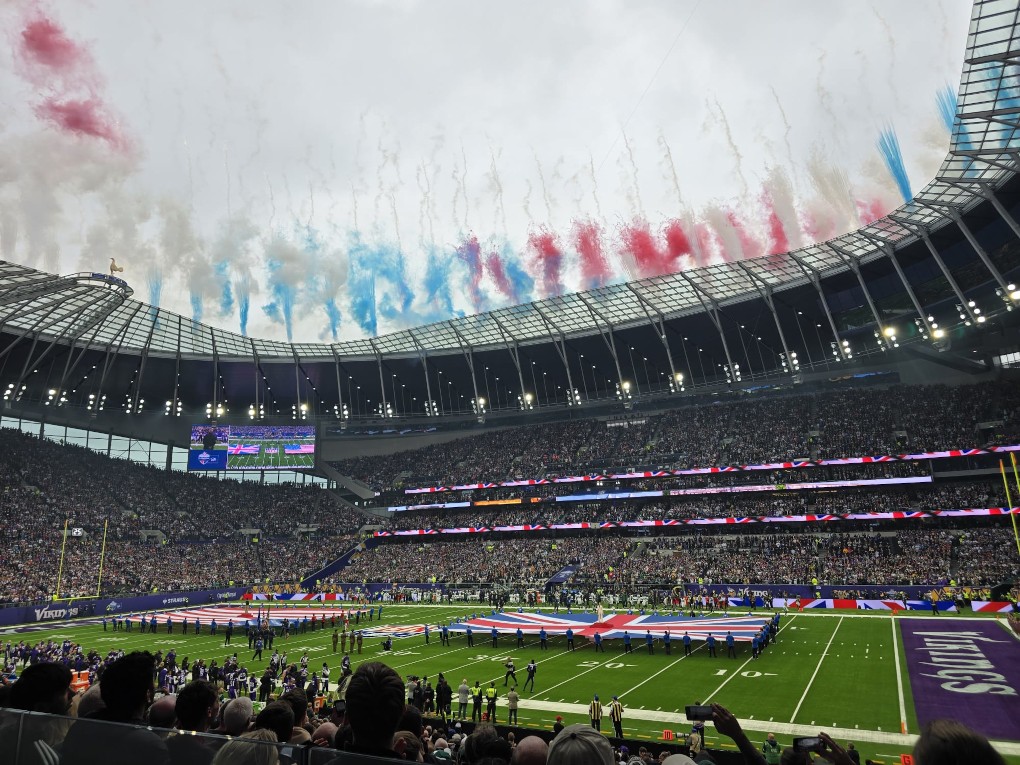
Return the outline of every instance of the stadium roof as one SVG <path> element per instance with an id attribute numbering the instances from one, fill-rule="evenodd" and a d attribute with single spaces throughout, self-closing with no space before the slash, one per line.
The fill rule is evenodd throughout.
<path id="1" fill-rule="evenodd" d="M 0 291 L 5 385 L 20 388 L 32 367 L 59 345 L 67 355 L 64 371 L 51 374 L 46 385 L 61 392 L 71 387 L 76 356 L 94 352 L 145 359 L 174 359 L 178 376 L 189 360 L 213 363 L 197 374 L 215 375 L 222 364 L 293 363 L 313 383 L 305 365 L 336 365 L 336 396 L 341 396 L 340 366 L 368 362 L 377 365 L 383 390 L 383 364 L 463 354 L 472 380 L 457 386 L 476 398 L 480 389 L 472 360 L 474 354 L 509 353 L 521 393 L 527 389 L 519 348 L 542 346 L 552 368 L 557 355 L 565 370 L 562 387 L 576 387 L 567 357 L 567 344 L 594 342 L 612 357 L 600 363 L 617 369 L 605 382 L 623 379 L 617 341 L 631 342 L 628 330 L 653 328 L 662 342 L 670 377 L 686 369 L 689 381 L 697 377 L 690 363 L 675 362 L 666 325 L 673 325 L 677 344 L 693 325 L 701 333 L 694 343 L 712 344 L 710 366 L 731 373 L 746 356 L 753 373 L 758 353 L 762 373 L 778 369 L 798 347 L 827 357 L 826 341 L 809 339 L 778 312 L 774 302 L 782 296 L 797 313 L 810 312 L 834 346 L 864 326 L 880 333 L 887 318 L 910 315 L 925 340 L 935 329 L 925 317 L 941 302 L 966 303 L 988 287 L 1007 295 L 1013 255 L 989 254 L 1006 240 L 1020 237 L 1012 209 L 1020 139 L 1020 40 L 1017 4 L 998 0 L 978 0 L 974 6 L 950 150 L 938 173 L 908 204 L 854 232 L 788 253 L 716 265 L 570 294 L 364 339 L 332 343 L 289 343 L 256 339 L 206 325 L 137 301 L 127 283 L 94 273 L 60 277 L 0 261 Z M 721 316 L 750 302 L 771 315 L 776 330 L 771 339 L 745 337 L 739 309 L 730 315 L 731 330 Z M 983 268 L 981 277 L 955 281 L 954 246 L 964 240 Z M 917 278 L 923 259 L 928 276 L 939 273 L 940 290 L 925 294 Z M 884 305 L 879 280 L 898 277 L 898 297 Z M 12 350 L 32 343 L 21 365 L 10 365 Z M 127 384 L 135 403 L 144 396 L 133 375 Z M 976 314 L 957 304 L 961 321 L 979 320 Z M 679 330 L 676 321 L 692 317 L 707 318 Z M 988 230 L 998 244 L 978 244 Z M 842 305 L 840 295 L 851 292 L 853 305 Z M 857 352 L 883 350 L 882 341 Z M 914 264 L 913 276 L 903 275 Z"/>

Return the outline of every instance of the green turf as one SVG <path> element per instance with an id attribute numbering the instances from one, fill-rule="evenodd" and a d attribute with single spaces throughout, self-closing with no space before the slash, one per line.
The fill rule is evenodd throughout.
<path id="1" fill-rule="evenodd" d="M 501 638 L 496 649 L 476 631 L 475 646 L 469 649 L 463 636 L 452 634 L 450 647 L 442 646 L 436 630 L 427 646 L 421 636 L 394 639 L 394 651 L 383 653 L 380 638 L 366 638 L 361 656 L 352 655 L 352 663 L 380 658 L 402 674 L 426 675 L 434 682 L 441 671 L 455 689 L 464 677 L 470 683 L 495 681 L 502 697 L 505 660 L 513 656 L 521 688 L 526 677 L 524 667 L 532 657 L 539 663 L 535 691 L 521 697 L 539 708 L 521 708 L 520 725 L 549 729 L 558 713 L 568 722 L 588 722 L 583 710 L 568 705 L 587 705 L 596 692 L 606 704 L 617 694 L 626 708 L 624 731 L 630 738 L 661 742 L 663 730 L 688 731 L 690 726 L 682 717 L 684 705 L 712 700 L 727 706 L 743 721 L 752 741 L 762 740 L 770 724 L 795 724 L 821 730 L 837 728 L 898 733 L 902 725 L 893 647 L 895 622 L 889 615 L 830 612 L 826 614 L 785 614 L 778 640 L 757 661 L 751 658 L 749 646 L 738 646 L 738 659 L 726 658 L 724 644 L 717 658 L 709 658 L 703 644 L 688 658 L 677 640 L 669 657 L 658 643 L 652 656 L 635 640 L 633 653 L 624 654 L 618 641 L 605 641 L 607 652 L 596 654 L 588 641 L 577 639 L 577 651 L 566 651 L 564 638 L 551 638 L 549 651 L 540 651 L 537 638 L 525 637 L 526 647 L 517 650 L 515 638 Z M 67 638 L 104 653 L 111 649 L 176 649 L 179 657 L 223 660 L 228 653 L 222 635 L 164 634 L 161 620 L 159 635 L 104 631 L 100 626 L 65 625 L 23 635 L 26 640 Z M 313 670 L 328 661 L 335 681 L 341 656 L 332 652 L 330 629 L 278 639 L 273 647 L 286 652 L 293 663 L 307 650 Z M 458 620 L 465 615 L 466 606 L 386 605 L 382 625 L 438 623 Z M 896 629 L 907 732 L 918 732 L 901 640 Z M 855 741 L 863 757 L 890 763 L 906 746 Z M 250 672 L 265 668 L 271 651 L 264 652 L 265 661 L 253 662 L 242 629 L 231 645 Z M 709 729 L 708 744 L 726 747 L 727 740 L 718 740 Z M 506 709 L 501 700 L 496 721 L 505 722 Z M 1020 757 L 1008 757 L 1008 761 L 1020 765 Z M 777 736 L 784 744 L 792 734 Z M 602 729 L 612 729 L 607 716 Z"/>

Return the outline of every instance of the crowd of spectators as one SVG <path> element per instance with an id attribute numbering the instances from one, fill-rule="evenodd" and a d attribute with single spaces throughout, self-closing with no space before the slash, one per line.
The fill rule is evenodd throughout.
<path id="1" fill-rule="evenodd" d="M 936 485 L 920 484 L 888 491 L 869 489 L 714 494 L 673 497 L 668 500 L 524 504 L 505 507 L 496 506 L 394 511 L 382 520 L 382 526 L 387 530 L 432 529 L 518 525 L 542 525 L 599 521 L 619 521 L 741 517 L 762 517 L 810 514 L 834 514 L 920 510 L 998 507 L 1003 500 L 990 481 Z"/>
<path id="2" fill-rule="evenodd" d="M 598 537 L 589 536 L 564 539 L 530 539 L 450 541 L 440 541 L 417 544 L 384 544 L 355 556 L 351 563 L 326 583 L 351 582 L 417 582 L 526 584 L 543 583 L 570 564 L 577 567 L 581 577 L 610 582 L 615 576 L 616 565 L 627 555 L 629 543 Z"/>
<path id="3" fill-rule="evenodd" d="M 354 545 L 354 532 L 365 520 L 361 513 L 341 507 L 332 494 L 317 487 L 262 485 L 170 472 L 104 456 L 88 449 L 41 440 L 18 431 L 0 428 L 0 522 L 4 530 L 5 554 L 0 561 L 0 602 L 30 602 L 61 596 L 111 595 L 274 581 L 298 581 Z M 143 531 L 156 532 L 143 543 Z M 296 535 L 304 523 L 307 533 Z"/>
<path id="4" fill-rule="evenodd" d="M 895 386 L 767 396 L 685 406 L 662 413 L 640 416 L 632 427 L 612 427 L 599 419 L 535 425 L 498 430 L 390 455 L 348 459 L 335 463 L 337 469 L 381 491 L 397 487 L 489 482 L 579 472 L 610 465 L 649 465 L 685 467 L 775 462 L 803 458 L 821 459 L 931 451 L 983 446 L 1016 431 L 1020 412 L 1020 387 L 1005 381 L 962 386 Z M 979 423 L 1002 422 L 994 431 L 979 431 Z"/>
<path id="5" fill-rule="evenodd" d="M 1020 575 L 1011 534 L 1004 529 L 902 529 L 897 531 L 840 533 L 785 527 L 771 533 L 722 533 L 694 533 L 671 536 L 575 536 L 557 540 L 542 536 L 494 540 L 476 537 L 466 541 L 431 539 L 427 543 L 388 541 L 364 551 L 329 580 L 328 584 L 380 581 L 390 583 L 497 584 L 510 587 L 542 587 L 568 564 L 576 568 L 569 581 L 576 585 L 586 583 L 613 589 L 696 582 L 738 584 L 822 584 L 849 587 L 861 585 L 944 585 L 952 581 L 975 586 L 1009 581 Z"/>

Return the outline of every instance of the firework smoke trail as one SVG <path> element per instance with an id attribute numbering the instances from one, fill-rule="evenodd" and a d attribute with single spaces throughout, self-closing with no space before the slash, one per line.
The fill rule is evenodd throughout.
<path id="1" fill-rule="evenodd" d="M 467 267 L 469 280 L 468 285 L 468 297 L 474 311 L 478 313 L 482 311 L 484 303 L 481 291 L 481 284 L 483 276 L 483 265 L 480 253 L 480 246 L 476 237 L 473 235 L 462 241 L 456 250 L 456 256 Z"/>
<path id="2" fill-rule="evenodd" d="M 697 265 L 694 248 L 683 222 L 678 219 L 672 219 L 666 222 L 663 232 L 664 233 L 669 260 L 666 265 L 669 270 L 675 272 L 691 266 Z"/>
<path id="3" fill-rule="evenodd" d="M 351 315 L 360 328 L 370 336 L 377 335 L 377 318 L 375 296 L 376 288 L 373 258 L 375 254 L 373 250 L 362 242 L 360 235 L 356 231 L 351 234 L 351 241 L 349 249 L 349 265 L 348 288 Z"/>
<path id="4" fill-rule="evenodd" d="M 200 324 L 204 315 L 205 299 L 218 297 L 216 286 L 218 282 L 214 268 L 208 257 L 203 244 L 194 229 L 190 211 L 181 204 L 170 200 L 165 200 L 159 205 L 163 226 L 160 237 L 164 262 L 175 264 L 180 270 L 188 289 L 193 321 Z"/>
<path id="5" fill-rule="evenodd" d="M 835 233 L 852 229 L 858 224 L 855 201 L 845 170 L 832 165 L 816 147 L 809 158 L 807 165 L 808 176 L 812 187 L 821 199 L 821 205 L 817 201 L 807 206 L 811 208 L 809 217 L 814 221 L 813 226 L 815 231 L 829 231 Z M 820 241 L 816 235 L 813 241 Z"/>
<path id="6" fill-rule="evenodd" d="M 947 83 L 944 87 L 937 91 L 936 96 L 937 105 L 941 121 L 947 132 L 952 134 L 958 108 L 958 97 L 956 92 L 952 85 Z"/>
<path id="7" fill-rule="evenodd" d="M 490 145 L 490 152 L 491 164 L 488 176 L 497 214 L 496 225 L 501 225 L 503 237 L 506 238 L 508 234 L 506 214 L 504 203 L 504 192 L 503 185 L 498 170 L 496 162 L 496 154 Z"/>
<path id="8" fill-rule="evenodd" d="M 243 336 L 247 336 L 247 327 L 252 293 L 257 287 L 251 272 L 251 264 L 254 258 L 254 245 L 258 237 L 258 230 L 252 222 L 242 214 L 237 213 L 221 223 L 219 235 L 214 243 L 211 258 L 220 287 L 220 312 L 225 315 L 231 313 L 235 304 L 238 310 L 240 331 Z"/>
<path id="9" fill-rule="evenodd" d="M 752 233 L 745 222 L 740 219 L 735 211 L 731 210 L 726 210 L 726 217 L 736 234 L 739 244 L 741 257 L 746 258 L 752 258 L 757 257 L 763 253 L 764 249 L 762 242 Z"/>
<path id="10" fill-rule="evenodd" d="M 724 111 L 718 100 L 713 100 L 715 111 L 717 112 L 716 119 L 721 127 L 727 144 L 734 158 L 736 172 L 741 184 L 741 195 L 746 197 L 748 193 L 749 187 L 743 169 L 743 156 L 739 149 L 733 136 L 731 127 Z M 709 111 L 711 111 L 713 104 L 708 104 Z"/>
<path id="11" fill-rule="evenodd" d="M 592 196 L 595 208 L 596 220 L 602 220 L 603 216 L 602 215 L 598 191 L 598 186 L 596 178 L 596 170 L 594 165 L 593 156 L 589 152 L 589 162 L 588 167 L 592 185 Z"/>
<path id="12" fill-rule="evenodd" d="M 122 151 L 129 150 L 129 144 L 104 102 L 101 92 L 104 83 L 89 52 L 70 38 L 60 25 L 37 10 L 21 31 L 16 55 L 24 78 L 36 87 L 38 99 L 34 105 L 35 115 L 65 134 L 102 140 L 112 148 Z"/>
<path id="13" fill-rule="evenodd" d="M 275 322 L 284 324 L 288 341 L 293 339 L 294 310 L 298 303 L 298 297 L 301 286 L 307 282 L 309 275 L 315 269 L 310 267 L 313 256 L 306 249 L 291 242 L 278 233 L 274 233 L 267 245 L 265 253 L 267 284 L 271 300 L 262 308 L 267 316 Z M 303 245 L 309 246 L 307 237 L 314 239 L 314 234 L 308 233 L 303 223 L 294 221 L 294 230 L 300 237 L 305 231 Z"/>
<path id="14" fill-rule="evenodd" d="M 677 198 L 677 202 L 681 207 L 685 204 L 681 190 L 676 166 L 671 149 L 664 135 L 660 132 L 658 136 L 657 141 L 663 152 L 664 165 L 667 172 L 666 177 L 671 183 Z"/>
<path id="15" fill-rule="evenodd" d="M 881 131 L 877 144 L 879 150 L 886 167 L 895 182 L 904 203 L 909 202 L 913 196 L 896 133 L 894 129 L 890 127 Z"/>
<path id="16" fill-rule="evenodd" d="M 621 227 L 620 236 L 623 252 L 628 255 L 632 263 L 635 276 L 642 278 L 658 275 L 669 271 L 668 256 L 658 246 L 645 221 L 636 221 Z"/>
<path id="17" fill-rule="evenodd" d="M 601 226 L 595 220 L 577 221 L 573 223 L 571 234 L 572 240 L 580 258 L 581 277 L 583 289 L 593 289 L 603 286 L 608 283 L 611 277 L 611 270 L 603 250 Z"/>
<path id="18" fill-rule="evenodd" d="M 398 315 L 407 313 L 414 301 L 414 294 L 407 281 L 405 272 L 404 257 L 399 246 L 376 245 L 373 249 L 373 253 L 375 260 L 376 275 L 390 283 L 396 292 L 396 303 L 389 292 L 385 293 L 384 298 L 386 310 L 380 309 L 380 314 L 389 319 L 395 319 Z"/>
<path id="19" fill-rule="evenodd" d="M 783 170 L 777 167 L 769 169 L 763 188 L 762 199 L 769 221 L 769 232 L 773 243 L 772 252 L 784 252 L 797 249 L 803 246 L 803 242 L 792 184 L 789 178 Z M 771 222 L 774 217 L 777 225 Z"/>
<path id="20" fill-rule="evenodd" d="M 543 297 L 551 297 L 561 294 L 564 290 L 561 278 L 561 273 L 563 261 L 563 254 L 554 233 L 544 228 L 540 228 L 529 233 L 527 245 L 540 280 L 541 293 Z"/>
<path id="21" fill-rule="evenodd" d="M 625 131 L 620 130 L 623 139 L 631 184 L 634 196 L 632 202 L 637 216 L 641 219 L 645 218 L 643 203 L 640 191 L 640 187 L 638 179 L 638 169 L 631 145 Z"/>
<path id="22" fill-rule="evenodd" d="M 774 87 L 770 86 L 770 90 L 779 112 L 784 126 L 784 144 L 786 149 L 788 161 L 791 167 L 795 166 L 791 141 L 790 136 L 792 128 L 779 96 Z"/>
<path id="23" fill-rule="evenodd" d="M 293 293 L 303 291 L 307 297 L 303 302 L 320 304 L 327 319 L 329 336 L 336 342 L 342 317 L 336 298 L 347 277 L 346 262 L 339 252 L 330 249 L 319 232 L 307 222 L 303 225 L 297 223 L 295 229 L 301 247 L 293 252 L 294 268 L 291 274 L 281 274 L 286 278 L 294 278 L 289 285 Z M 297 279 L 304 279 L 303 286 Z"/>
<path id="24" fill-rule="evenodd" d="M 486 257 L 485 263 L 486 269 L 497 289 L 508 300 L 510 304 L 516 304 L 520 302 L 520 298 L 516 293 L 515 287 L 508 276 L 502 260 L 498 252 L 493 250 Z"/>
<path id="25" fill-rule="evenodd" d="M 427 264 L 424 276 L 425 300 L 430 305 L 435 306 L 437 310 L 447 317 L 454 314 L 450 282 L 450 272 L 452 259 L 437 248 L 429 246 L 427 257 Z"/>
<path id="26" fill-rule="evenodd" d="M 726 210 L 720 206 L 713 204 L 705 207 L 702 213 L 706 220 L 713 230 L 719 244 L 719 254 L 724 263 L 740 260 L 744 255 L 741 244 L 741 240 Z"/>

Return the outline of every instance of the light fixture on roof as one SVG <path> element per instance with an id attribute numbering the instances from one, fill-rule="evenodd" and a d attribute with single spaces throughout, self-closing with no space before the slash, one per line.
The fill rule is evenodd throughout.
<path id="1" fill-rule="evenodd" d="M 532 410 L 534 407 L 534 398 L 532 394 L 525 391 L 522 395 L 518 395 L 517 398 L 521 410 L 524 411 Z"/>
<path id="2" fill-rule="evenodd" d="M 681 392 L 685 390 L 684 380 L 684 376 L 682 372 L 675 372 L 671 378 L 669 378 L 669 388 L 671 393 Z"/>

